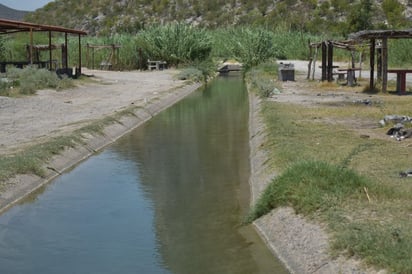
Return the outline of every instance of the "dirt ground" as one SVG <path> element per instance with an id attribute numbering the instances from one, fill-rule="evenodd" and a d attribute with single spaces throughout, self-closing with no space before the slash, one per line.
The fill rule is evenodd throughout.
<path id="1" fill-rule="evenodd" d="M 50 173 L 44 178 L 28 175 L 17 176 L 8 182 L 4 192 L 0 193 L 0 211 L 4 210 L 24 196 L 40 187 L 69 167 L 75 164 L 151 117 L 154 114 L 169 106 L 196 89 L 200 85 L 188 85 L 182 81 L 174 80 L 173 76 L 177 71 L 169 70 L 150 72 L 123 72 L 88 70 L 84 69 L 83 73 L 94 76 L 91 81 L 78 87 L 63 91 L 43 90 L 33 96 L 18 98 L 0 97 L 0 157 L 8 155 L 29 145 L 45 141 L 49 138 L 65 135 L 95 120 L 101 119 L 134 105 L 142 107 L 142 111 L 137 114 L 138 120 L 126 119 L 120 124 L 114 125 L 105 131 L 106 138 L 99 139 L 94 136 L 86 147 L 65 151 L 64 155 L 56 156 L 51 163 L 47 163 Z M 295 215 L 291 208 L 280 208 L 255 222 L 256 229 L 274 252 L 294 273 L 374 273 L 361 268 L 359 262 L 346 260 L 342 258 L 333 259 L 328 256 L 328 237 L 321 225 L 311 223 L 300 216 Z M 264 166 L 266 159 L 265 152 L 258 149 L 264 140 L 264 128 L 258 114 L 260 104 L 258 99 L 251 96 L 250 105 L 250 128 L 251 164 L 252 170 L 251 181 L 252 201 L 256 198 L 273 175 Z M 347 98 L 345 93 L 335 92 L 331 95 L 318 96 L 315 92 L 308 92 L 301 81 L 284 83 L 284 88 L 282 93 L 273 97 L 272 100 L 302 104 L 311 104 L 315 106 L 321 102 L 366 99 L 364 95 Z M 293 61 L 298 76 L 303 78 L 307 68 L 307 62 Z"/>
<path id="2" fill-rule="evenodd" d="M 306 219 L 302 216 L 295 214 L 293 208 L 277 208 L 268 214 L 256 220 L 254 224 L 258 232 L 267 244 L 292 273 L 315 273 L 319 274 L 340 273 L 385 273 L 384 269 L 379 271 L 365 268 L 360 261 L 343 257 L 333 258 L 329 255 L 329 237 L 322 225 Z M 324 89 L 320 92 L 308 88 L 306 77 L 308 63 L 303 61 L 289 61 L 295 65 L 295 82 L 282 82 L 282 92 L 273 96 L 268 100 L 318 107 L 324 104 L 363 102 L 371 99 L 370 95 L 357 92 L 340 91 L 335 89 L 329 91 Z M 262 100 L 249 93 L 250 114 L 249 125 L 251 156 L 251 175 L 250 179 L 252 203 L 257 199 L 270 181 L 276 175 L 269 169 L 265 167 L 268 157 L 262 148 L 265 141 L 265 128 L 260 116 L 260 107 Z M 333 123 L 348 123 L 362 135 L 374 135 L 373 129 L 377 127 L 377 121 L 356 120 L 353 116 L 351 120 L 343 121 L 333 121 Z M 319 70 L 315 78 L 320 79 Z M 388 138 L 384 134 L 382 138 Z"/>
<path id="3" fill-rule="evenodd" d="M 29 194 L 37 190 L 63 172 L 146 121 L 164 109 L 175 103 L 198 88 L 201 84 L 188 82 L 174 79 L 177 71 L 171 69 L 160 71 L 143 72 L 137 71 L 123 72 L 91 70 L 83 69 L 82 73 L 90 77 L 88 81 L 79 82 L 77 87 L 61 91 L 49 90 L 39 90 L 36 95 L 17 98 L 0 97 L 0 158 L 10 155 L 29 146 L 45 142 L 54 138 L 69 135 L 76 130 L 92 123 L 114 115 L 118 112 L 133 107 L 133 115 L 122 116 L 118 122 L 106 127 L 101 135 L 82 134 L 85 143 L 75 148 L 66 148 L 61 155 L 57 155 L 44 165 L 46 172 L 44 177 L 27 174 L 20 175 L 0 184 L 0 212 L 5 210 Z"/>
<path id="4" fill-rule="evenodd" d="M 47 90 L 38 91 L 37 95 L 19 98 L 0 97 L 0 123 L 1 127 L 0 136 L 0 155 L 8 154 L 27 145 L 42 141 L 50 137 L 61 135 L 79 128 L 92 121 L 114 113 L 127 107 L 132 104 L 143 105 L 152 100 L 160 97 L 178 87 L 184 85 L 183 81 L 174 80 L 173 76 L 177 71 L 169 70 L 146 72 L 122 72 L 93 70 L 82 69 L 83 73 L 90 76 L 91 81 L 81 86 L 63 91 Z"/>

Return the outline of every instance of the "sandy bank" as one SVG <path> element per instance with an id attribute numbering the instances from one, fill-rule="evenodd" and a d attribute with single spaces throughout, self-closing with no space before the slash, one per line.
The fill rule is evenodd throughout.
<path id="1" fill-rule="evenodd" d="M 0 197 L 0 213 L 49 182 L 54 178 L 75 165 L 145 122 L 166 108 L 177 102 L 201 86 L 198 84 L 191 84 L 173 79 L 176 71 L 170 70 L 151 72 L 128 72 L 96 71 L 84 70 L 85 74 L 92 75 L 97 82 L 92 82 L 73 89 L 58 92 L 50 90 L 39 91 L 37 95 L 23 98 L 16 98 L 0 97 L 0 122 L 2 129 L 0 136 L 0 157 L 9 155 L 28 146 L 44 142 L 51 138 L 67 135 L 77 129 L 126 109 L 133 109 L 133 115 L 126 115 L 118 118 L 116 123 L 111 124 L 104 129 L 103 134 L 86 134 L 82 136 L 85 142 L 73 148 L 68 148 L 61 154 L 56 156 L 50 161 L 44 164 L 46 174 L 43 178 L 29 174 L 19 175 L 7 181 L 2 183 Z"/>

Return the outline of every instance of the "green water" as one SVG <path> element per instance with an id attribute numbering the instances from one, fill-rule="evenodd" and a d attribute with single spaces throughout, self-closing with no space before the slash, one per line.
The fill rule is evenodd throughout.
<path id="1" fill-rule="evenodd" d="M 268 250 L 251 227 L 240 225 L 249 205 L 248 118 L 247 94 L 240 77 L 220 77 L 207 86 L 159 115 L 138 129 L 57 179 L 42 192 L 8 211 L 0 217 L 0 273 L 191 273 L 287 273 Z"/>

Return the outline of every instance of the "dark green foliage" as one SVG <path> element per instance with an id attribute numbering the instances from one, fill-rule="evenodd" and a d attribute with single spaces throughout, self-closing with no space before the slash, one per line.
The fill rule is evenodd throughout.
<path id="1" fill-rule="evenodd" d="M 155 60 L 165 60 L 169 65 L 176 66 L 182 63 L 186 64 L 197 60 L 202 61 L 208 59 L 212 50 L 212 41 L 210 35 L 205 29 L 196 27 L 182 23 L 175 23 L 162 26 L 153 26 L 144 30 L 137 35 L 135 42 L 136 48 L 141 48 L 144 54 L 148 59 Z"/>
<path id="2" fill-rule="evenodd" d="M 362 193 L 363 189 L 371 184 L 368 180 L 349 169 L 319 161 L 304 161 L 292 165 L 282 174 L 274 179 L 266 189 L 257 202 L 249 216 L 249 221 L 256 219 L 273 209 L 280 206 L 291 206 L 299 213 L 309 214 L 318 211 L 326 211 L 331 208 L 339 206 Z"/>

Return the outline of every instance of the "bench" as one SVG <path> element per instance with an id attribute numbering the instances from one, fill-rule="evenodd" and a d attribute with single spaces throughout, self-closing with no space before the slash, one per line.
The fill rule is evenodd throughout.
<path id="1" fill-rule="evenodd" d="M 102 61 L 100 64 L 100 69 L 103 70 L 112 70 L 112 64 L 110 62 L 106 61 Z"/>
<path id="2" fill-rule="evenodd" d="M 167 62 L 165 61 L 157 61 L 149 60 L 147 61 L 148 63 L 148 69 L 151 70 L 162 70 L 167 68 Z"/>

